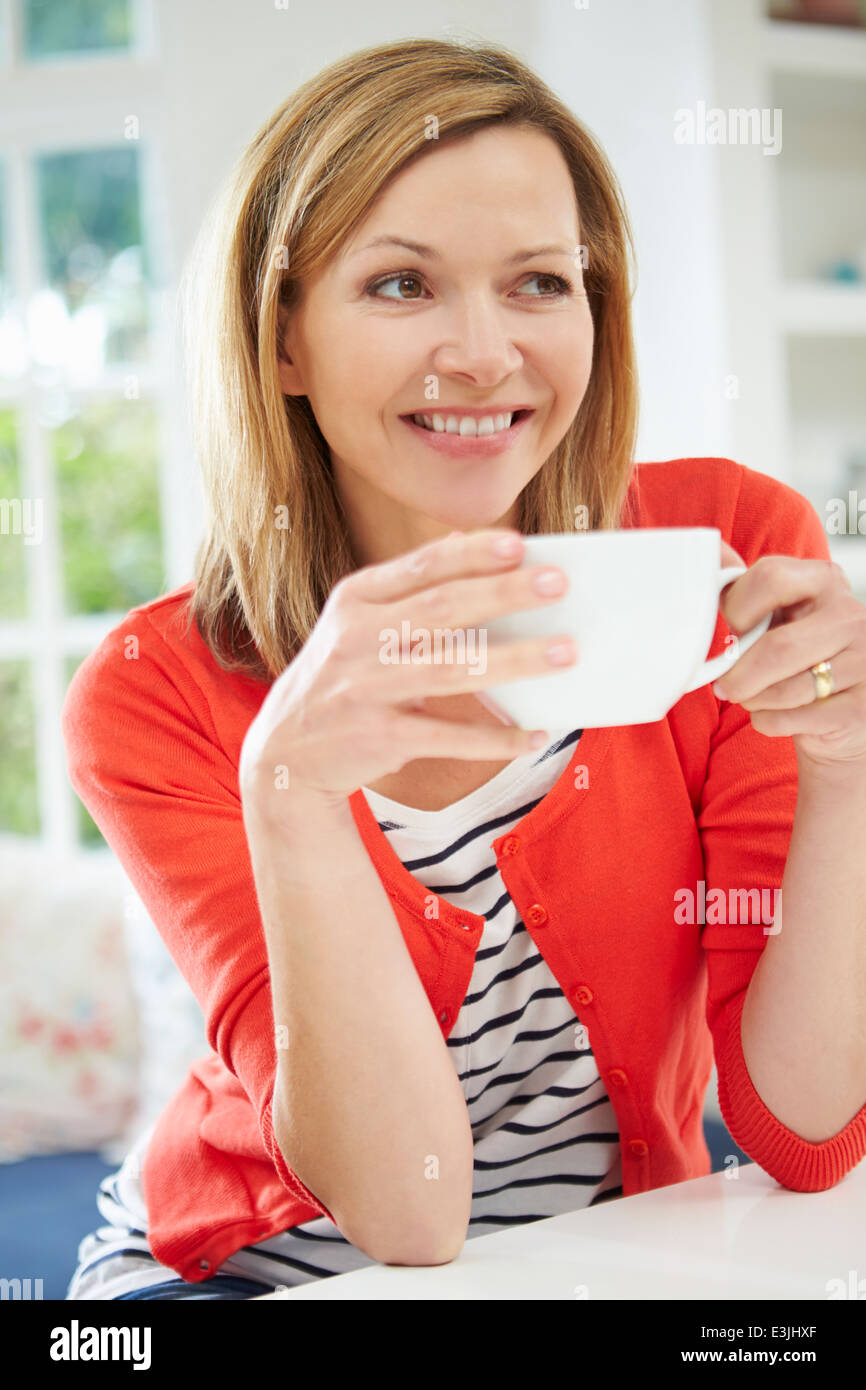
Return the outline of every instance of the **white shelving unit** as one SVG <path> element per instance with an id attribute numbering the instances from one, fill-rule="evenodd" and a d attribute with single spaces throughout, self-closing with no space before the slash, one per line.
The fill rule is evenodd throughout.
<path id="1" fill-rule="evenodd" d="M 842 463 L 846 450 L 866 449 L 866 283 L 841 283 L 819 278 L 818 269 L 866 245 L 866 33 L 769 19 L 765 0 L 708 0 L 714 84 L 712 106 L 782 111 L 782 146 L 778 155 L 765 155 L 759 147 L 720 146 L 707 153 L 719 160 L 719 209 L 727 332 L 728 370 L 739 379 L 739 395 L 730 402 L 730 454 L 744 464 L 785 481 L 809 498 L 823 519 L 828 498 L 848 495 Z M 858 597 L 866 602 L 866 535 L 827 536 L 831 554 L 843 566 Z M 720 1120 L 714 1071 L 706 1100 L 705 1113 Z M 866 467 L 857 491 L 866 505 Z"/>
<path id="2" fill-rule="evenodd" d="M 720 161 L 720 208 L 730 369 L 742 384 L 730 421 L 733 455 L 743 463 L 784 480 L 808 497 L 827 525 L 830 553 L 842 565 L 859 597 L 866 600 L 866 136 L 866 31 L 767 18 L 767 0 L 711 0 L 709 9 L 714 70 L 714 106 L 781 111 L 782 148 L 773 155 L 756 146 L 731 145 L 714 150 Z M 845 534 L 833 535 L 829 521 L 833 498 L 845 502 Z M 843 261 L 859 265 L 862 280 L 831 279 L 831 267 Z"/>

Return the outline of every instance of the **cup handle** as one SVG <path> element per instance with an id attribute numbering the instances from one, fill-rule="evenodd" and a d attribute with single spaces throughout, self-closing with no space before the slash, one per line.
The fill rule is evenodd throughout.
<path id="1" fill-rule="evenodd" d="M 736 637 L 727 650 L 714 658 L 704 661 L 693 679 L 682 693 L 686 694 L 718 679 L 733 666 L 742 654 L 762 636 L 769 626 L 772 616 L 772 612 L 763 618 L 749 631 Z M 736 578 L 747 571 L 744 566 L 729 566 L 721 569 L 718 576 L 719 592 Z"/>

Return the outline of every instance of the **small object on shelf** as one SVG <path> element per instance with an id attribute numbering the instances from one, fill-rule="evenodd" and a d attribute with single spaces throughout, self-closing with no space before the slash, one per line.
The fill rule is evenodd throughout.
<path id="1" fill-rule="evenodd" d="M 863 10 L 862 0 L 791 0 L 786 4 L 777 1 L 770 6 L 769 18 L 789 22 L 802 22 L 863 28 L 866 20 Z"/>
<path id="2" fill-rule="evenodd" d="M 850 283 L 860 283 L 864 278 L 860 267 L 854 259 L 841 258 L 829 263 L 822 278 L 835 282 Z"/>

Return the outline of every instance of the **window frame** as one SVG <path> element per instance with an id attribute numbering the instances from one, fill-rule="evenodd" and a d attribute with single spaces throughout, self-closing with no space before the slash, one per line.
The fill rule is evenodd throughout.
<path id="1" fill-rule="evenodd" d="M 32 295 L 42 287 L 36 197 L 36 159 L 40 155 L 125 144 L 124 122 L 131 113 L 139 117 L 139 191 L 142 227 L 154 279 L 147 289 L 153 363 L 110 366 L 88 385 L 70 385 L 69 394 L 76 403 L 123 394 L 130 372 L 137 378 L 138 397 L 153 404 L 157 424 L 159 505 L 163 561 L 163 593 L 189 580 L 196 539 L 190 532 L 189 438 L 178 371 L 175 308 L 176 261 L 170 210 L 166 200 L 163 153 L 171 136 L 160 116 L 160 77 L 152 0 L 132 0 L 134 45 L 128 53 L 94 51 L 31 61 L 24 56 L 20 41 L 21 0 L 0 0 L 0 86 L 6 94 L 0 110 L 0 164 L 3 174 L 4 261 L 14 311 L 25 316 Z M 60 715 L 67 688 L 66 667 L 69 658 L 83 659 L 125 615 L 123 611 L 73 616 L 64 615 L 60 522 L 49 434 L 39 423 L 39 403 L 46 388 L 30 361 L 18 378 L 0 377 L 0 409 L 11 409 L 16 417 L 20 497 L 43 500 L 42 543 L 24 547 L 29 610 L 23 619 L 0 617 L 0 659 L 29 661 L 35 749 L 39 830 L 33 838 L 55 853 L 95 852 L 80 840 L 77 799 L 68 778 Z M 20 838 L 3 827 L 0 837 Z"/>

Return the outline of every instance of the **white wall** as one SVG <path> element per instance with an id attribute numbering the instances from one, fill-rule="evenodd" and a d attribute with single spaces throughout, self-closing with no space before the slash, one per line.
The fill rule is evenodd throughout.
<path id="1" fill-rule="evenodd" d="M 441 37 L 446 29 L 497 39 L 523 53 L 533 32 L 536 4 L 518 0 L 369 0 L 286 0 L 288 9 L 275 8 L 283 0 L 181 0 L 155 0 L 159 67 L 164 96 L 165 127 L 173 135 L 165 154 L 176 250 L 181 256 L 191 242 L 211 195 L 261 123 L 301 83 L 338 58 L 363 47 L 407 37 Z"/>
<path id="2" fill-rule="evenodd" d="M 723 384 L 724 376 L 716 172 L 706 147 L 677 145 L 673 140 L 674 112 L 701 99 L 712 105 L 709 44 L 705 0 L 666 0 L 665 5 L 648 5 L 639 0 L 590 1 L 586 10 L 567 0 L 541 0 L 537 5 L 537 47 L 528 57 L 533 66 L 591 129 L 606 150 L 623 188 L 636 246 L 637 290 L 633 303 L 641 397 L 641 426 L 636 456 L 644 460 L 727 453 Z"/>

